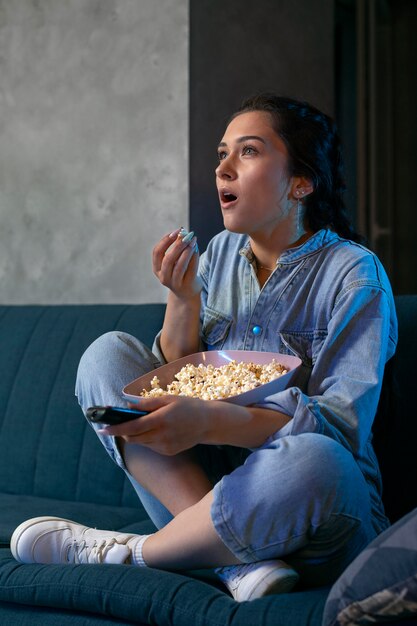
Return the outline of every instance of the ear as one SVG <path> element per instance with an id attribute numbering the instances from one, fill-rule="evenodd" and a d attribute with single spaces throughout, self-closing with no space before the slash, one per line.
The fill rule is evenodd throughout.
<path id="1" fill-rule="evenodd" d="M 310 194 L 314 191 L 314 187 L 312 182 L 310 179 L 303 177 L 294 177 L 292 181 L 291 190 L 290 194 L 293 199 L 300 200 Z"/>

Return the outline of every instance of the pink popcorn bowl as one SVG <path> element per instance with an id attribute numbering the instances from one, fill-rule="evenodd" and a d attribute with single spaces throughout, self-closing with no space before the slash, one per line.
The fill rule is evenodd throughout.
<path id="1" fill-rule="evenodd" d="M 266 397 L 283 390 L 290 386 L 293 378 L 302 361 L 298 357 L 271 352 L 232 350 L 213 351 L 195 353 L 171 362 L 153 370 L 129 383 L 122 391 L 127 398 L 135 399 L 142 393 L 143 389 L 151 390 L 151 380 L 157 375 L 159 381 L 159 387 L 164 388 L 175 380 L 175 376 L 187 363 L 196 366 L 201 364 L 219 367 L 234 360 L 238 363 L 243 362 L 251 362 L 262 365 L 270 364 L 273 359 L 289 371 L 270 382 L 261 385 L 249 391 L 220 400 L 246 406 L 260 402 Z"/>

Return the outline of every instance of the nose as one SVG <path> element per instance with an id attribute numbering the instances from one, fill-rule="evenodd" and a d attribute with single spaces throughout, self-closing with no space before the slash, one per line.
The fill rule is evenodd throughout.
<path id="1" fill-rule="evenodd" d="M 236 171 L 231 160 L 230 156 L 220 161 L 215 171 L 216 177 L 223 180 L 231 180 L 236 178 Z"/>

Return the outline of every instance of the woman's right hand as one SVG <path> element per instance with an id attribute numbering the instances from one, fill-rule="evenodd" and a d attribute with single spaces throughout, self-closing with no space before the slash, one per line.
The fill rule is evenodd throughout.
<path id="1" fill-rule="evenodd" d="M 201 283 L 197 274 L 199 257 L 197 245 L 197 240 L 195 236 L 189 242 L 185 242 L 178 235 L 182 229 L 177 229 L 171 233 L 164 236 L 154 247 L 152 259 L 153 263 L 153 271 L 161 283 L 163 285 L 172 291 L 176 296 L 182 300 L 193 298 L 201 292 Z"/>

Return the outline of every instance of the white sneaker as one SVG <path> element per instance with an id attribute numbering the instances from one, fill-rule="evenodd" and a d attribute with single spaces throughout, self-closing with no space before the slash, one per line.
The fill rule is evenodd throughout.
<path id="1" fill-rule="evenodd" d="M 138 535 L 122 534 L 115 532 L 92 529 L 80 524 L 56 517 L 36 517 L 28 520 L 19 525 L 14 532 L 11 539 L 11 550 L 15 559 L 23 563 L 66 564 L 75 564 L 79 563 L 90 564 L 106 563 L 111 564 L 122 564 L 130 560 L 131 550 L 127 544 L 130 539 L 138 539 Z"/>
<path id="2" fill-rule="evenodd" d="M 290 592 L 300 577 L 295 570 L 282 561 L 278 560 L 271 560 L 269 561 L 261 561 L 253 563 L 222 567 L 215 569 L 215 572 L 230 591 L 235 600 L 239 602 L 253 600 L 268 595 Z"/>

